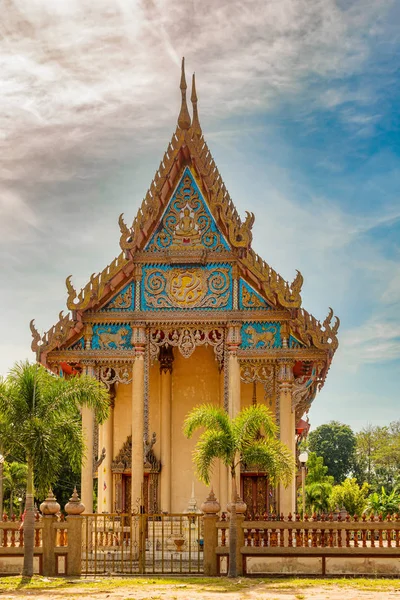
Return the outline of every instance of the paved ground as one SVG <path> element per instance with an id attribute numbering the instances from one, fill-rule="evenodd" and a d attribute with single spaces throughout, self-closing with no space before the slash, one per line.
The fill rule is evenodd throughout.
<path id="1" fill-rule="evenodd" d="M 233 580 L 222 579 L 176 580 L 122 579 L 87 581 L 76 581 L 52 580 L 44 578 L 37 578 L 27 586 L 22 584 L 19 580 L 2 578 L 0 582 L 0 600 L 28 599 L 43 600 L 76 600 L 80 599 L 95 600 L 327 600 L 396 600 L 400 598 L 400 580 L 324 580 L 255 580 L 243 579 Z"/>

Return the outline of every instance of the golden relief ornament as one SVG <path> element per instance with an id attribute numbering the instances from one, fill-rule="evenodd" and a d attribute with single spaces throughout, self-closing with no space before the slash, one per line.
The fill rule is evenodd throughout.
<path id="1" fill-rule="evenodd" d="M 183 357 L 188 358 L 192 355 L 197 346 L 208 345 L 212 346 L 217 360 L 222 364 L 224 355 L 224 337 L 222 329 L 210 328 L 200 328 L 186 326 L 176 328 L 156 329 L 150 330 L 150 361 L 158 359 L 160 348 L 171 346 L 172 347 L 177 347 L 181 353 Z"/>
<path id="2" fill-rule="evenodd" d="M 246 383 L 261 383 L 264 388 L 264 397 L 265 401 L 273 397 L 275 390 L 275 373 L 274 366 L 255 362 L 241 361 L 240 366 L 240 370 L 241 380 Z"/>
<path id="3" fill-rule="evenodd" d="M 254 323 L 243 323 L 242 328 L 242 343 L 241 347 L 244 349 L 268 348 L 277 347 L 281 347 L 282 343 L 280 335 L 280 323 L 252 322 Z"/>
<path id="4" fill-rule="evenodd" d="M 123 309 L 128 309 L 132 307 L 132 284 L 127 289 L 119 294 L 110 302 L 107 305 L 103 310 L 114 309 L 118 310 Z"/>
<path id="5" fill-rule="evenodd" d="M 190 170 L 186 168 L 156 231 L 151 238 L 145 249 L 152 251 L 158 251 L 168 249 L 180 249 L 184 247 L 190 249 L 204 248 L 218 252 L 230 249 L 221 235 Z"/>
<path id="6" fill-rule="evenodd" d="M 130 384 L 132 380 L 132 365 L 129 363 L 125 364 L 119 365 L 114 364 L 113 366 L 101 365 L 97 366 L 95 369 L 96 378 L 103 382 L 109 390 L 114 383 Z"/>
<path id="7" fill-rule="evenodd" d="M 143 270 L 144 276 L 142 310 L 167 309 L 198 309 L 202 308 L 215 309 L 223 308 L 230 309 L 232 304 L 231 283 L 231 269 L 227 266 L 208 265 L 204 268 L 194 267 L 180 268 L 158 267 L 150 268 L 146 266 Z"/>
<path id="8" fill-rule="evenodd" d="M 265 302 L 260 299 L 257 295 L 245 287 L 244 286 L 242 293 L 242 299 L 243 307 L 246 308 L 258 308 L 265 307 Z"/>

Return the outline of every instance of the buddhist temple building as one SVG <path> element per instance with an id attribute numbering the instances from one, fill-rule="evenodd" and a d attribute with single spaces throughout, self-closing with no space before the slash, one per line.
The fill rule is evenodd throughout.
<path id="1" fill-rule="evenodd" d="M 191 115 L 186 100 L 187 86 L 182 62 L 181 106 L 175 131 L 131 227 L 120 217 L 120 253 L 101 273 L 91 276 L 86 286 L 77 293 L 69 276 L 66 281 L 68 313 L 41 337 L 31 321 L 32 347 L 40 362 L 55 373 L 67 375 L 85 372 L 103 381 L 110 393 L 110 417 L 98 427 L 91 411 L 83 408 L 82 419 L 88 450 L 82 469 L 82 499 L 88 512 L 93 512 L 93 484 L 98 479 L 98 512 L 132 511 L 140 508 L 144 512 L 183 512 L 194 496 L 199 506 L 209 492 L 196 477 L 192 461 L 192 452 L 196 439 L 185 439 L 182 429 L 184 418 L 193 407 L 204 402 L 222 407 L 233 417 L 241 408 L 264 402 L 275 416 L 282 439 L 296 456 L 296 441 L 307 425 L 302 419 L 324 382 L 337 346 L 338 321 L 331 309 L 322 324 L 302 307 L 301 289 L 304 280 L 299 271 L 290 284 L 252 250 L 253 213 L 247 212 L 243 221 L 236 210 L 204 138 L 199 119 L 194 75 L 191 90 Z M 287 514 L 295 511 L 296 477 L 288 488 L 269 486 L 268 475 L 246 464 L 241 470 L 241 493 L 251 516 L 278 511 Z M 211 483 L 224 511 L 229 498 L 228 471 L 223 465 L 217 465 Z"/>

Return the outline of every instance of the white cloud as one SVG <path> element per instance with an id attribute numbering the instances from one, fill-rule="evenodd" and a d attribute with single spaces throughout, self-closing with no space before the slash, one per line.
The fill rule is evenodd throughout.
<path id="1" fill-rule="evenodd" d="M 369 53 L 368 37 L 372 26 L 383 17 L 391 2 L 370 3 L 358 2 L 341 11 L 334 0 L 254 0 L 246 3 L 235 1 L 182 2 L 178 0 L 142 2 L 124 0 L 88 1 L 7 0 L 3 3 L 0 50 L 0 130 L 4 133 L 0 145 L 0 168 L 6 180 L 58 180 L 62 174 L 68 179 L 76 174 L 68 166 L 67 156 L 72 152 L 88 152 L 98 157 L 103 144 L 96 143 L 100 138 L 125 132 L 134 135 L 173 121 L 178 108 L 171 100 L 177 97 L 178 67 L 181 55 L 187 55 L 189 70 L 196 69 L 201 82 L 199 86 L 202 112 L 218 117 L 233 112 L 256 109 L 278 101 L 281 94 L 300 93 L 307 75 L 341 77 L 358 70 Z"/>

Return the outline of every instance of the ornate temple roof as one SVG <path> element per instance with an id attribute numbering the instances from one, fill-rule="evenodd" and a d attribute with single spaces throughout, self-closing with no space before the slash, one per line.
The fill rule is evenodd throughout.
<path id="1" fill-rule="evenodd" d="M 218 250 L 218 260 L 230 262 L 240 278 L 249 285 L 273 312 L 275 321 L 282 318 L 287 322 L 290 332 L 302 347 L 323 350 L 326 358 L 323 373 L 324 379 L 334 353 L 338 346 L 337 334 L 340 319 L 333 320 L 333 310 L 329 309 L 328 315 L 322 323 L 302 308 L 301 292 L 303 278 L 299 270 L 292 282 L 288 283 L 252 249 L 252 228 L 255 218 L 253 213 L 247 212 L 245 218 L 241 219 L 232 201 L 202 133 L 198 112 L 195 79 L 193 74 L 191 100 L 193 118 L 189 112 L 186 99 L 187 87 L 183 60 L 180 87 L 182 100 L 176 129 L 135 218 L 131 226 L 125 223 L 122 214 L 119 218 L 121 252 L 100 274 L 93 274 L 84 288 L 79 293 L 74 289 L 70 275 L 66 281 L 68 294 L 67 307 L 71 313 L 64 316 L 61 312 L 57 324 L 42 336 L 36 330 L 32 320 L 31 327 L 33 337 L 32 348 L 40 361 L 46 363 L 46 354 L 52 350 L 70 347 L 72 341 L 80 337 L 84 328 L 84 315 L 99 311 L 136 276 L 137 266 L 151 262 L 183 263 L 204 264 L 212 262 Z M 178 184 L 191 189 L 194 194 L 205 199 L 206 207 L 221 237 L 218 248 L 209 244 L 196 245 L 191 248 L 177 247 L 162 240 L 157 246 L 154 241 L 160 230 L 160 224 L 166 222 L 165 213 Z M 167 228 L 162 233 L 166 241 L 169 234 Z"/>

